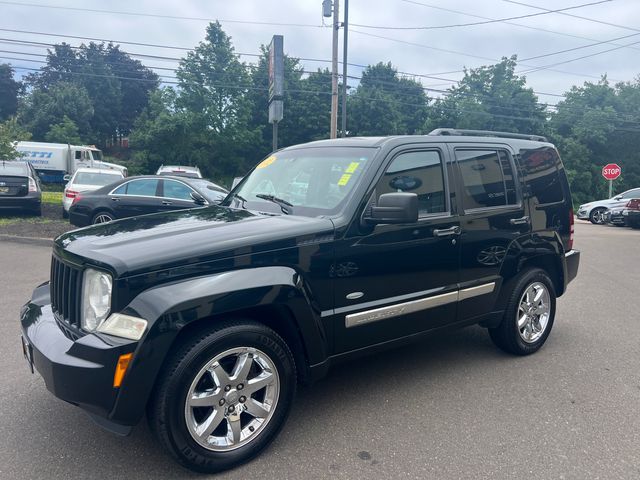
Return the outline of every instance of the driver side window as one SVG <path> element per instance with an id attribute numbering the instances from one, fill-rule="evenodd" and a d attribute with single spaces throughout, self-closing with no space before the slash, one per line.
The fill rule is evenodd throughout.
<path id="1" fill-rule="evenodd" d="M 376 193 L 378 197 L 383 194 L 395 192 L 403 192 L 414 193 L 418 194 L 419 216 L 442 213 L 447 212 L 442 161 L 440 153 L 434 150 L 414 151 L 401 153 L 393 160 L 380 180 L 376 188 Z"/>

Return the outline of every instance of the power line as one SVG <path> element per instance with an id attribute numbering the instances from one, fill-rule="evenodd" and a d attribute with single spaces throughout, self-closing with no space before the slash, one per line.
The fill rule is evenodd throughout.
<path id="1" fill-rule="evenodd" d="M 566 32 L 553 30 L 544 28 L 527 25 L 513 22 L 505 21 L 505 25 L 515 26 L 521 28 L 548 33 L 573 38 L 592 41 L 598 41 L 598 39 L 587 37 Z M 413 0 L 399 0 L 408 3 L 423 6 L 429 8 L 447 12 L 454 13 L 474 18 L 478 18 L 486 20 L 495 20 L 493 18 L 453 9 L 446 8 Z M 626 47 L 635 50 L 640 50 L 640 49 L 632 47 Z M 450 72 L 454 74 L 458 72 Z"/>
<path id="2" fill-rule="evenodd" d="M 317 28 L 325 28 L 325 25 L 296 23 L 274 22 L 253 21 L 245 20 L 238 20 L 220 19 L 200 17 L 191 17 L 172 15 L 152 14 L 148 13 L 124 11 L 107 10 L 86 8 L 51 5 L 7 1 L 1 0 L 0 4 L 24 7 L 30 7 L 52 9 L 57 9 L 69 11 L 78 11 L 105 14 L 112 14 L 132 16 L 196 21 L 212 22 L 231 23 L 256 25 L 273 26 L 308 27 Z"/>
<path id="3" fill-rule="evenodd" d="M 576 15 L 563 12 L 556 12 L 562 15 L 568 16 L 579 19 L 596 23 L 628 30 L 638 32 L 640 32 L 640 29 L 618 24 L 608 22 L 587 17 L 581 16 Z M 541 7 L 513 0 L 503 0 L 504 2 L 536 9 L 540 10 L 549 11 L 548 9 Z"/>
<path id="4" fill-rule="evenodd" d="M 493 118 L 501 118 L 515 120 L 531 121 L 531 117 L 525 117 L 514 115 L 499 114 L 479 111 L 453 108 L 438 105 L 437 109 L 477 115 L 486 116 Z M 81 72 L 57 72 L 64 75 L 74 75 L 94 77 L 101 77 L 144 82 L 149 80 L 145 79 L 126 77 L 121 77 L 99 74 L 93 74 Z M 216 84 L 214 83 L 210 86 L 221 88 L 262 91 L 268 91 L 268 87 L 257 87 L 233 84 Z M 369 102 L 390 103 L 415 107 L 424 107 L 425 105 L 407 102 L 402 102 L 392 98 L 385 99 L 365 99 Z M 331 92 L 327 91 L 298 89 L 288 90 L 289 93 L 298 93 L 330 96 Z M 160 77 L 168 79 L 161 82 L 170 85 L 175 85 L 179 84 L 178 79 L 174 77 Z M 624 128 L 615 127 L 614 131 L 620 131 L 636 133 L 640 133 L 640 129 Z M 13 68 L 28 71 L 39 71 L 39 69 L 21 66 L 17 66 Z M 507 112 L 510 109 L 506 108 Z"/>
<path id="5" fill-rule="evenodd" d="M 545 10 L 544 12 L 503 18 L 499 19 L 492 19 L 479 22 L 464 23 L 445 25 L 411 27 L 404 27 L 386 26 L 351 23 L 351 25 L 363 28 L 390 30 L 430 30 L 445 29 L 463 27 L 476 26 L 502 22 L 533 17 L 572 10 L 610 2 L 613 0 L 601 0 L 593 2 L 555 10 Z"/>
<path id="6" fill-rule="evenodd" d="M 614 41 L 625 39 L 640 35 L 640 33 L 636 33 L 620 37 L 609 40 L 597 42 L 590 44 L 554 52 L 525 58 L 520 60 L 527 61 L 557 55 L 569 52 L 600 45 L 605 44 L 613 44 Z M 618 45 L 619 48 L 627 48 L 632 44 L 627 45 Z"/>
<path id="7" fill-rule="evenodd" d="M 624 46 L 620 46 L 587 55 L 567 60 L 544 66 L 533 67 L 529 70 L 520 72 L 520 74 L 533 73 L 543 70 L 547 70 L 553 67 L 587 58 L 589 58 L 606 53 L 624 48 Z M 640 41 L 636 41 L 628 45 L 635 45 L 640 44 Z"/>
<path id="8" fill-rule="evenodd" d="M 412 46 L 438 51 L 465 56 L 492 62 L 493 63 L 501 61 L 494 58 L 480 56 L 464 52 L 449 50 L 418 43 L 403 40 L 369 33 L 351 29 L 351 32 L 367 36 L 400 43 Z M 595 78 L 599 79 L 600 76 L 574 72 L 571 72 L 548 68 L 552 71 L 569 75 L 583 77 Z M 536 66 L 523 64 L 522 65 L 529 68 L 537 68 Z M 430 76 L 429 78 L 434 78 L 440 80 L 447 80 L 440 77 Z M 611 79 L 617 81 L 623 81 L 621 80 Z"/>

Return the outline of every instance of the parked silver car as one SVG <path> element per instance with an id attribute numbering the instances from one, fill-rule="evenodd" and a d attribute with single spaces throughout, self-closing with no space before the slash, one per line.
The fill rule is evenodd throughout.
<path id="1" fill-rule="evenodd" d="M 640 188 L 634 188 L 617 195 L 609 199 L 595 201 L 580 205 L 577 214 L 577 219 L 588 220 L 595 224 L 600 224 L 604 223 L 603 213 L 608 209 L 616 207 L 623 206 L 631 199 L 636 198 L 640 198 Z"/>
<path id="2" fill-rule="evenodd" d="M 68 181 L 65 187 L 62 201 L 63 207 L 63 218 L 68 218 L 70 208 L 75 197 L 80 193 L 93 191 L 122 179 L 126 178 L 120 170 L 108 169 L 86 168 L 79 168 Z"/>

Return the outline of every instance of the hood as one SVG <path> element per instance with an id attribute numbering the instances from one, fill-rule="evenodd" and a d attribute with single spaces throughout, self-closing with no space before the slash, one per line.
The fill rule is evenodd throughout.
<path id="1" fill-rule="evenodd" d="M 270 216 L 249 211 L 217 206 L 134 217 L 84 228 L 66 233 L 55 240 L 55 248 L 62 256 L 67 252 L 96 265 L 103 265 L 115 272 L 118 277 L 133 275 L 225 258 L 291 247 L 321 239 L 326 240 L 327 236 L 334 233 L 333 223 L 330 219 L 285 215 Z"/>

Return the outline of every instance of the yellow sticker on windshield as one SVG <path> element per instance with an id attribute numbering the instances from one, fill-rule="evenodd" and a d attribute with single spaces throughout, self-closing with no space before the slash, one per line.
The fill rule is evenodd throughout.
<path id="1" fill-rule="evenodd" d="M 258 169 L 265 168 L 270 165 L 276 161 L 276 157 L 275 155 L 271 155 L 260 163 L 256 168 Z"/>
<path id="2" fill-rule="evenodd" d="M 358 162 L 351 162 L 345 171 L 347 174 L 351 174 L 355 172 L 358 167 L 360 163 Z"/>
<path id="3" fill-rule="evenodd" d="M 347 185 L 351 177 L 351 174 L 346 173 L 342 175 L 337 184 L 339 186 L 343 186 Z"/>

